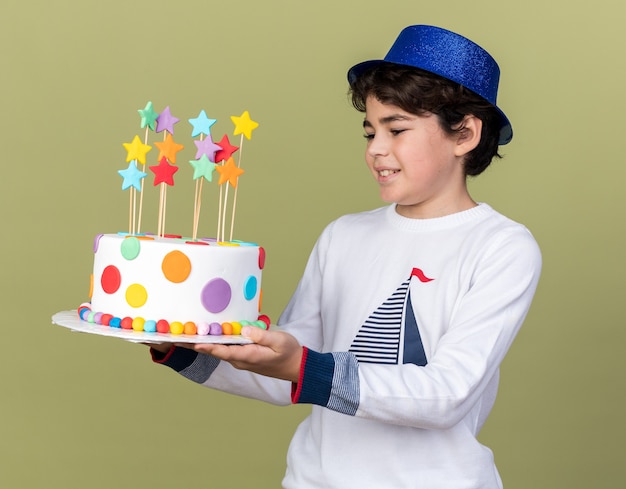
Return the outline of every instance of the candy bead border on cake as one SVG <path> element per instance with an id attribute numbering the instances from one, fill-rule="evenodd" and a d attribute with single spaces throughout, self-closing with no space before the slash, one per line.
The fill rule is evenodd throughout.
<path id="1" fill-rule="evenodd" d="M 140 317 L 133 318 L 129 317 L 120 318 L 106 313 L 92 311 L 91 303 L 82 303 L 77 310 L 78 317 L 84 322 L 97 325 L 148 333 L 179 335 L 222 336 L 240 335 L 242 326 L 253 326 L 266 330 L 270 328 L 271 321 L 267 315 L 260 315 L 256 321 L 229 321 L 220 324 L 215 322 L 201 328 L 191 321 L 182 322 L 178 321 L 169 322 L 163 319 L 157 320 L 146 320 Z M 195 333 L 186 332 L 185 326 L 197 328 Z M 144 328 L 147 323 L 151 323 L 149 329 Z"/>

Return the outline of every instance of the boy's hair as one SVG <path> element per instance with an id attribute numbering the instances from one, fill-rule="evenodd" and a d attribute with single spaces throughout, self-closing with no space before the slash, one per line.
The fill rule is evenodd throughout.
<path id="1" fill-rule="evenodd" d="M 360 112 L 365 112 L 367 98 L 371 95 L 382 103 L 398 106 L 405 111 L 420 116 L 429 113 L 436 115 L 443 130 L 450 135 L 457 134 L 463 130 L 461 123 L 466 115 L 473 115 L 482 121 L 482 130 L 479 145 L 465 156 L 464 166 L 465 176 L 476 176 L 483 172 L 489 165 L 494 157 L 500 158 L 498 151 L 498 143 L 501 123 L 497 110 L 487 101 L 459 84 L 421 69 L 388 63 L 382 63 L 365 72 L 354 80 L 350 87 L 353 106 Z"/>

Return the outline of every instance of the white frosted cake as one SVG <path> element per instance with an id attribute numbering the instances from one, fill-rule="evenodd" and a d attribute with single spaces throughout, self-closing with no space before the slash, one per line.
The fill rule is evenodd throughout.
<path id="1" fill-rule="evenodd" d="M 78 312 L 82 320 L 94 323 L 140 331 L 179 334 L 238 334 L 242 325 L 251 324 L 261 327 L 269 327 L 269 319 L 259 315 L 261 300 L 261 278 L 265 260 L 265 250 L 256 244 L 237 241 L 225 242 L 209 239 L 192 240 L 178 236 L 131 235 L 121 234 L 99 234 L 94 241 L 94 263 L 91 281 L 91 304 L 82 304 Z"/>

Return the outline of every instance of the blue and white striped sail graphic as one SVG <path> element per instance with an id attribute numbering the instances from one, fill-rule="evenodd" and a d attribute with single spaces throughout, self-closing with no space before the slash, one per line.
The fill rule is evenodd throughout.
<path id="1" fill-rule="evenodd" d="M 360 363 L 389 364 L 398 364 L 401 351 L 402 351 L 402 363 L 410 363 L 421 366 L 427 365 L 427 361 L 419 330 L 413 310 L 409 285 L 414 276 L 422 282 L 432 281 L 420 269 L 414 268 L 409 276 L 366 320 L 355 337 L 349 350 L 355 355 Z"/>

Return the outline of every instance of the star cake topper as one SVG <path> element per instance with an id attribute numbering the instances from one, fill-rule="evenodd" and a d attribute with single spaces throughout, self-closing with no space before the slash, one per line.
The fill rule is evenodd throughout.
<path id="1" fill-rule="evenodd" d="M 171 133 L 168 133 L 165 138 L 164 142 L 154 142 L 155 146 L 160 150 L 158 158 L 159 161 L 164 157 L 173 163 L 176 163 L 176 154 L 184 148 L 184 146 L 175 142 Z"/>
<path id="2" fill-rule="evenodd" d="M 173 134 L 174 132 L 174 124 L 178 123 L 179 119 L 175 117 L 171 114 L 169 106 L 167 106 L 157 118 L 156 121 L 156 133 L 162 132 L 164 129 Z"/>
<path id="3" fill-rule="evenodd" d="M 204 177 L 207 181 L 212 182 L 213 174 L 216 168 L 216 164 L 210 161 L 207 155 L 203 154 L 199 159 L 188 161 L 194 169 L 193 180 L 196 180 L 200 178 Z"/>
<path id="4" fill-rule="evenodd" d="M 239 148 L 239 147 L 231 145 L 227 135 L 225 133 L 221 140 L 217 144 L 222 148 L 215 153 L 215 162 L 227 161 Z"/>
<path id="5" fill-rule="evenodd" d="M 123 177 L 122 190 L 126 190 L 132 186 L 137 190 L 141 190 L 141 186 L 140 181 L 148 175 L 144 172 L 140 171 L 137 167 L 137 160 L 132 160 L 127 168 L 123 170 L 118 170 L 118 173 Z"/>
<path id="6" fill-rule="evenodd" d="M 221 174 L 218 182 L 219 186 L 226 182 L 228 182 L 233 188 L 237 188 L 237 185 L 239 176 L 245 173 L 244 170 L 236 166 L 233 158 L 231 157 L 224 165 L 220 166 L 216 166 L 216 171 Z"/>
<path id="7" fill-rule="evenodd" d="M 159 160 L 159 165 L 151 166 L 149 167 L 151 171 L 155 174 L 154 187 L 161 183 L 164 183 L 170 186 L 174 185 L 173 175 L 178 171 L 178 167 L 170 164 L 167 160 L 168 159 L 164 157 Z"/>
<path id="8" fill-rule="evenodd" d="M 256 129 L 259 125 L 257 122 L 252 120 L 248 111 L 244 111 L 241 116 L 231 116 L 231 119 L 235 126 L 234 133 L 235 136 L 241 134 L 243 134 L 249 141 L 252 136 L 252 131 Z"/>
<path id="9" fill-rule="evenodd" d="M 222 149 L 220 145 L 214 143 L 210 135 L 208 135 L 205 139 L 201 140 L 193 140 L 197 150 L 195 157 L 197 159 L 204 155 L 208 157 L 211 162 L 216 162 L 215 156 L 216 152 Z"/>
<path id="10" fill-rule="evenodd" d="M 208 118 L 205 111 L 202 109 L 197 118 L 191 119 L 187 119 L 192 126 L 192 132 L 191 136 L 195 137 L 202 134 L 206 136 L 210 135 L 210 129 L 217 121 L 216 119 L 212 119 Z"/>
<path id="11" fill-rule="evenodd" d="M 135 135 L 131 143 L 123 143 L 123 147 L 127 150 L 126 162 L 129 162 L 133 160 L 136 160 L 143 164 L 147 163 L 146 162 L 146 154 L 151 150 L 151 146 L 148 145 L 141 142 L 139 136 Z"/>
<path id="12" fill-rule="evenodd" d="M 143 128 L 147 127 L 154 132 L 156 127 L 156 122 L 158 115 L 153 109 L 153 105 L 150 100 L 146 105 L 144 109 L 139 109 L 138 112 L 141 118 L 140 127 Z"/>

